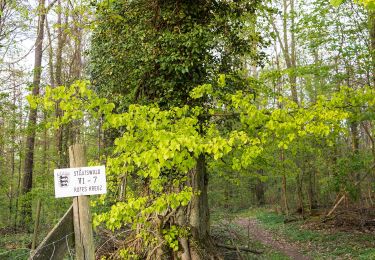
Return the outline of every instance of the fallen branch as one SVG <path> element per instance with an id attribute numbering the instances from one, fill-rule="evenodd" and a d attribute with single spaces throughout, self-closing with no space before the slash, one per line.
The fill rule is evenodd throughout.
<path id="1" fill-rule="evenodd" d="M 346 195 L 346 194 L 345 192 L 343 196 L 342 194 L 342 196 L 338 201 L 333 207 L 330 211 L 326 216 L 327 219 L 335 210 L 340 203 L 345 199 Z"/>
<path id="2" fill-rule="evenodd" d="M 347 194 L 346 195 L 346 191 L 344 191 L 344 193 L 338 201 L 329 212 L 326 216 L 326 218 L 330 216 L 335 210 L 342 201 L 343 201 Z M 354 184 L 354 187 L 357 187 L 363 180 L 367 178 L 367 177 L 375 167 L 375 162 L 368 170 L 364 176 L 358 181 Z"/>
<path id="3" fill-rule="evenodd" d="M 227 245 L 221 244 L 216 244 L 217 247 L 219 247 L 231 250 L 236 250 L 236 251 L 238 250 L 246 252 L 249 252 L 255 254 L 259 254 L 257 255 L 263 254 L 263 251 L 258 251 L 254 249 L 252 249 L 245 247 L 239 247 Z"/>

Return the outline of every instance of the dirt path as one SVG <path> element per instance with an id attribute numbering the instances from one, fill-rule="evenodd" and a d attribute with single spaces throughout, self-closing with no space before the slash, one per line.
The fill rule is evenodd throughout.
<path id="1" fill-rule="evenodd" d="M 297 260 L 310 260 L 313 259 L 300 253 L 296 245 L 292 244 L 288 242 L 284 239 L 280 237 L 275 237 L 271 232 L 266 230 L 258 223 L 256 219 L 250 218 L 238 218 L 236 221 L 237 224 L 249 230 L 250 234 L 253 239 L 257 240 L 263 244 L 271 247 L 276 250 L 281 252 L 292 259 Z"/>

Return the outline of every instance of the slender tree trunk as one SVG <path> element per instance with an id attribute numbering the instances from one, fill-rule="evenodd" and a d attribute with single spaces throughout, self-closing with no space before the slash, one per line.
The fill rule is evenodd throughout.
<path id="1" fill-rule="evenodd" d="M 50 83 L 51 87 L 55 87 L 55 77 L 53 61 L 53 48 L 52 39 L 49 26 L 49 25 L 47 17 L 46 20 L 45 24 L 46 24 L 45 29 L 46 29 L 49 46 L 48 57 L 48 63 L 50 78 Z"/>
<path id="2" fill-rule="evenodd" d="M 18 145 L 18 155 L 19 161 L 18 159 L 17 176 L 17 185 L 15 197 L 15 201 L 14 226 L 13 225 L 15 231 L 17 229 L 18 221 L 19 203 L 19 199 L 21 190 L 22 172 L 22 166 L 24 141 L 23 138 L 19 138 Z M 24 124 L 23 117 L 22 113 L 19 113 L 19 131 L 22 133 L 24 130 Z M 22 109 L 23 105 L 22 98 L 20 98 L 18 102 L 18 107 Z"/>
<path id="3" fill-rule="evenodd" d="M 310 211 L 317 209 L 318 205 L 317 199 L 316 196 L 315 183 L 316 185 L 315 178 L 316 180 L 316 175 L 314 170 L 310 170 L 312 171 L 309 171 L 308 179 L 309 177 L 308 184 L 308 193 L 309 199 Z"/>
<path id="4" fill-rule="evenodd" d="M 371 123 L 372 122 L 363 122 L 361 124 L 367 136 L 369 141 L 369 145 L 371 148 L 372 158 L 374 164 L 375 162 L 375 139 L 371 130 L 373 127 Z M 370 181 L 368 184 L 367 191 L 369 199 L 371 205 L 374 205 L 374 202 L 372 198 L 373 183 L 375 183 L 375 169 L 373 169 L 373 172 L 371 176 L 370 177 Z"/>
<path id="5" fill-rule="evenodd" d="M 290 52 L 291 66 L 290 81 L 292 94 L 292 98 L 298 105 L 299 103 L 297 88 L 297 82 L 296 71 L 295 71 L 297 67 L 296 58 L 296 49 L 295 28 L 295 19 L 294 0 L 290 0 L 290 5 L 291 27 L 290 31 L 291 37 L 291 54 Z"/>
<path id="6" fill-rule="evenodd" d="M 374 67 L 375 61 L 375 12 L 374 10 L 370 10 L 372 11 L 369 11 L 369 22 L 370 40 L 370 47 L 372 62 L 372 82 L 374 89 L 375 87 L 375 65 Z"/>
<path id="7" fill-rule="evenodd" d="M 283 198 L 284 210 L 286 215 L 289 215 L 289 209 L 287 197 L 287 182 L 285 172 L 282 177 L 282 184 Z"/>
<path id="8" fill-rule="evenodd" d="M 57 39 L 56 60 L 55 67 L 55 81 L 57 86 L 63 85 L 62 74 L 62 66 L 63 60 L 62 58 L 63 48 L 66 41 L 66 33 L 64 33 L 62 21 L 62 11 L 63 11 L 62 7 L 61 0 L 58 0 L 57 5 L 58 3 L 58 10 L 59 10 L 57 18 L 57 28 L 58 32 Z M 64 137 L 63 139 L 64 126 L 60 126 L 56 131 L 56 139 L 57 155 L 58 159 L 57 160 L 58 168 L 61 168 L 67 165 L 67 157 L 64 152 Z M 56 118 L 60 118 L 62 115 L 62 111 L 60 108 L 58 101 L 56 104 L 55 112 Z M 66 16 L 66 20 L 65 25 L 68 21 L 68 16 Z M 65 148 L 68 148 L 66 143 Z"/>
<path id="9" fill-rule="evenodd" d="M 229 184 L 227 181 L 224 185 L 224 208 L 227 209 L 229 208 L 230 198 L 230 189 Z"/>
<path id="10" fill-rule="evenodd" d="M 282 193 L 283 201 L 284 211 L 286 215 L 289 215 L 289 209 L 287 195 L 287 181 L 285 172 L 284 167 L 284 160 L 285 160 L 284 156 L 284 152 L 282 149 L 280 152 L 280 161 L 281 161 L 283 165 L 282 166 L 283 170 L 282 181 Z"/>
<path id="11" fill-rule="evenodd" d="M 304 209 L 303 194 L 302 190 L 303 180 L 303 174 L 302 176 L 299 172 L 296 177 L 297 192 L 298 200 L 298 207 L 297 211 L 304 217 L 305 214 Z"/>
<path id="12" fill-rule="evenodd" d="M 57 87 L 63 84 L 62 81 L 62 60 L 63 46 L 66 40 L 66 35 L 63 31 L 62 24 L 62 7 L 61 0 L 58 0 L 57 4 L 58 6 L 57 23 L 56 23 L 58 35 L 57 36 L 57 45 L 56 54 L 55 73 Z"/>
<path id="13" fill-rule="evenodd" d="M 33 175 L 34 155 L 35 133 L 35 127 L 37 119 L 37 108 L 30 108 L 27 129 L 25 160 L 23 181 L 22 188 L 22 194 L 25 195 L 31 191 L 32 187 Z M 32 95 L 35 96 L 39 95 L 40 88 L 41 74 L 41 68 L 43 48 L 44 28 L 45 18 L 46 14 L 45 5 L 45 0 L 39 0 L 38 10 L 39 12 L 38 30 L 35 48 L 34 72 L 33 81 L 33 86 Z M 26 201 L 23 203 L 22 216 L 22 224 L 24 225 L 31 220 L 32 214 L 30 201 Z"/>
<path id="14" fill-rule="evenodd" d="M 69 2 L 71 6 L 72 14 L 72 19 L 74 22 L 72 28 L 72 35 L 71 39 L 74 47 L 72 59 L 69 66 L 69 84 L 81 78 L 82 70 L 82 35 L 83 29 L 79 26 L 82 19 L 82 14 L 74 8 L 72 2 Z M 65 129 L 69 127 L 69 132 L 68 139 L 70 143 L 77 143 L 81 142 L 81 138 L 85 138 L 83 137 L 81 132 L 82 120 L 76 120 L 76 121 L 66 126 Z M 64 133 L 68 131 L 64 131 Z"/>
<path id="15" fill-rule="evenodd" d="M 289 70 L 289 80 L 291 91 L 292 96 L 292 100 L 298 104 L 297 79 L 295 75 L 296 63 L 296 43 L 294 29 L 295 25 L 294 16 L 295 16 L 294 11 L 294 0 L 289 1 L 290 8 L 290 12 L 288 13 L 288 0 L 283 0 L 283 41 L 278 31 L 274 22 L 272 24 L 278 39 L 283 54 L 287 69 Z M 289 47 L 288 24 L 288 17 L 290 17 L 291 28 L 290 29 L 291 42 L 290 43 L 290 49 Z"/>
<path id="16" fill-rule="evenodd" d="M 265 186 L 264 182 L 263 182 L 259 179 L 257 179 L 255 187 L 255 193 L 257 201 L 258 206 L 264 206 L 265 202 Z M 259 174 L 262 175 L 263 175 L 263 170 L 259 170 Z"/>
<path id="17" fill-rule="evenodd" d="M 13 206 L 14 190 L 14 186 L 15 166 L 15 156 L 16 136 L 16 128 L 17 124 L 16 122 L 17 118 L 16 107 L 16 102 L 17 98 L 16 91 L 16 86 L 14 83 L 13 88 L 13 102 L 12 100 L 13 108 L 12 115 L 13 121 L 12 119 L 11 142 L 11 146 L 10 157 L 11 155 L 10 162 L 11 166 L 10 183 L 10 190 L 9 195 L 10 193 L 9 202 L 9 214 L 10 218 L 9 219 L 10 221 L 9 226 L 13 225 L 12 224 Z"/>
<path id="18" fill-rule="evenodd" d="M 356 162 L 359 158 L 359 138 L 358 123 L 356 122 L 352 122 L 350 126 L 351 132 L 352 142 L 352 146 L 353 158 Z M 361 178 L 361 175 L 358 168 L 353 174 L 356 182 L 359 182 Z M 358 190 L 358 194 L 360 198 L 362 197 L 361 194 L 361 184 L 359 184 L 357 188 Z"/>
<path id="19" fill-rule="evenodd" d="M 5 160 L 6 162 L 5 155 L 5 151 L 4 147 L 5 141 L 5 133 L 4 135 L 5 130 L 5 126 L 3 114 L 1 112 L 3 111 L 0 111 L 0 172 L 4 172 L 5 166 Z M 5 114 L 5 111 L 4 112 Z"/>
<path id="20" fill-rule="evenodd" d="M 73 6 L 72 5 L 73 13 L 73 20 L 75 21 L 73 24 L 72 33 L 73 31 L 74 50 L 72 62 L 70 69 L 71 80 L 73 81 L 77 80 L 81 78 L 82 68 L 82 29 L 80 26 L 80 22 L 82 18 L 82 16 L 79 12 L 74 10 Z"/>

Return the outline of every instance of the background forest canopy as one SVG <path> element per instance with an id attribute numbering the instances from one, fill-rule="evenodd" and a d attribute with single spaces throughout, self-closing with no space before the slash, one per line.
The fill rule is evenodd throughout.
<path id="1" fill-rule="evenodd" d="M 91 165 L 105 164 L 107 168 L 108 194 L 91 198 L 96 231 L 128 232 L 123 244 L 109 252 L 96 252 L 108 257 L 163 259 L 168 256 L 178 259 L 206 259 L 217 254 L 210 230 L 210 215 L 238 212 L 253 207 L 269 206 L 286 215 L 298 214 L 305 218 L 322 209 L 328 210 L 344 201 L 354 207 L 374 208 L 375 189 L 375 80 L 374 75 L 375 45 L 375 2 L 371 0 L 346 1 L 334 0 L 240 0 L 236 1 L 214 0 L 114 0 L 108 1 L 64 0 L 28 2 L 20 0 L 0 1 L 0 208 L 0 228 L 30 231 L 36 215 L 35 204 L 42 203 L 41 225 L 46 231 L 61 217 L 71 203 L 70 199 L 54 199 L 53 169 L 68 167 L 68 147 L 75 143 L 85 143 Z M 24 49 L 24 39 L 35 41 L 31 50 Z M 32 70 L 23 64 L 32 56 L 34 61 Z"/>

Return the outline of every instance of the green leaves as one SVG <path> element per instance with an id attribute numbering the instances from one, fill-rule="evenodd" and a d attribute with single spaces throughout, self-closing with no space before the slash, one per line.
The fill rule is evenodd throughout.
<path id="1" fill-rule="evenodd" d="M 370 10 L 375 10 L 375 0 L 355 0 L 355 2 L 356 2 L 363 5 Z"/>
<path id="2" fill-rule="evenodd" d="M 281 98 L 277 101 L 282 105 L 277 107 L 262 108 L 255 102 L 253 94 L 238 91 L 233 94 L 216 95 L 209 84 L 201 85 L 192 91 L 192 96 L 197 98 L 207 95 L 212 95 L 219 106 L 212 106 L 213 112 L 208 113 L 204 106 L 186 106 L 163 109 L 156 105 L 130 105 L 126 113 L 114 113 L 114 105 L 99 97 L 91 90 L 89 82 L 79 81 L 68 87 L 47 88 L 44 97 L 29 97 L 29 102 L 34 106 L 40 106 L 47 111 L 54 110 L 56 101 L 60 103 L 60 107 L 64 113 L 62 118 L 50 123 L 60 125 L 86 116 L 103 117 L 106 129 L 121 129 L 121 135 L 115 140 L 113 153 L 107 160 L 109 190 L 115 195 L 124 176 L 131 176 L 135 180 L 145 183 L 147 193 L 128 192 L 126 200 L 113 204 L 108 212 L 97 215 L 94 220 L 95 226 L 104 223 L 112 230 L 120 228 L 128 224 L 136 226 L 138 224 L 147 225 L 151 215 L 164 215 L 188 205 L 193 195 L 193 189 L 186 185 L 190 171 L 196 167 L 197 159 L 203 154 L 214 164 L 230 156 L 233 170 L 238 171 L 252 167 L 257 160 L 268 151 L 293 149 L 299 143 L 309 138 L 329 140 L 346 131 L 344 121 L 357 120 L 364 112 L 368 118 L 374 118 L 375 91 L 372 87 L 355 90 L 344 87 L 330 98 L 320 95 L 315 103 L 297 105 L 288 99 Z M 178 237 L 183 233 L 178 227 L 168 229 L 161 229 L 163 242 L 174 250 L 178 250 Z M 225 87 L 225 77 L 219 77 L 219 84 Z M 223 127 L 223 123 L 232 122 L 231 127 Z M 151 234 L 142 234 L 146 240 Z M 230 121 L 234 116 L 235 120 Z"/>
<path id="3" fill-rule="evenodd" d="M 340 5 L 342 5 L 340 4 L 344 1 L 342 0 L 330 0 L 331 5 L 335 6 L 333 7 L 338 7 Z"/>
<path id="4" fill-rule="evenodd" d="M 375 10 L 375 0 L 354 0 L 355 3 L 362 5 L 370 10 Z M 337 7 L 341 5 L 344 1 L 345 0 L 330 0 L 331 5 L 334 5 L 332 6 Z"/>
<path id="5" fill-rule="evenodd" d="M 203 95 L 212 94 L 212 85 L 210 84 L 204 84 L 195 88 L 190 92 L 190 96 L 194 99 L 197 99 L 202 97 Z"/>

